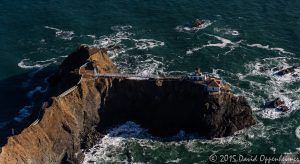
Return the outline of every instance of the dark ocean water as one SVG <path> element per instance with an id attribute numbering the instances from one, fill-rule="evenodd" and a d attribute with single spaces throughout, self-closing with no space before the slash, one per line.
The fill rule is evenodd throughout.
<path id="1" fill-rule="evenodd" d="M 256 154 L 260 153 L 273 154 L 291 153 L 300 154 L 300 140 L 296 136 L 295 130 L 300 124 L 300 95 L 296 92 L 300 87 L 300 78 L 287 75 L 282 77 L 274 76 L 271 70 L 260 72 L 261 68 L 285 67 L 300 64 L 300 1 L 270 0 L 261 1 L 257 0 L 247 1 L 233 0 L 229 1 L 221 0 L 210 1 L 186 0 L 177 1 L 173 0 L 154 0 L 150 1 L 132 0 L 116 1 L 108 0 L 98 1 L 94 0 L 86 1 L 40 1 L 0 0 L 0 126 L 1 144 L 5 143 L 5 139 L 11 128 L 20 129 L 24 124 L 23 119 L 31 114 L 32 107 L 43 94 L 47 86 L 45 80 L 67 55 L 82 43 L 97 47 L 107 47 L 111 45 L 121 45 L 122 49 L 109 53 L 110 57 L 124 72 L 142 74 L 182 74 L 193 71 L 194 67 L 200 67 L 205 71 L 215 73 L 232 85 L 234 92 L 238 95 L 245 95 L 250 103 L 258 121 L 257 125 L 242 131 L 231 137 L 208 141 L 183 132 L 174 137 L 178 142 L 162 142 L 151 136 L 136 124 L 129 122 L 113 130 L 110 135 L 105 136 L 102 142 L 92 149 L 94 155 L 87 153 L 85 161 L 91 160 L 100 162 L 116 163 L 127 160 L 129 153 L 133 162 L 150 163 L 200 163 L 213 153 L 225 153 Z M 262 110 L 261 106 L 267 101 L 280 96 L 291 109 L 288 113 L 283 114 L 273 109 Z M 196 18 L 204 19 L 206 23 L 203 28 L 196 30 L 184 27 Z M 300 69 L 296 69 L 296 73 L 300 74 Z"/>

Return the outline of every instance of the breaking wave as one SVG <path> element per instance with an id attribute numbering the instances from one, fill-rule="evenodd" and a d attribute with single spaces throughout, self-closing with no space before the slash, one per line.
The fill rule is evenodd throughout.
<path id="1" fill-rule="evenodd" d="M 189 23 L 186 25 L 179 25 L 175 27 L 175 30 L 179 32 L 196 32 L 200 30 L 204 29 L 210 26 L 211 24 L 212 26 L 212 22 L 209 20 L 204 20 L 204 24 L 200 25 L 202 26 L 196 27 L 190 27 L 192 26 L 191 23 Z"/>
<path id="2" fill-rule="evenodd" d="M 44 26 L 44 28 L 48 29 L 53 30 L 55 31 L 56 37 L 57 37 L 64 40 L 72 40 L 74 37 L 74 32 L 72 31 L 66 31 L 53 27 L 48 26 Z"/>
<path id="3" fill-rule="evenodd" d="M 239 31 L 228 28 L 220 28 L 216 27 L 212 30 L 214 30 L 214 32 L 223 34 L 228 35 L 236 36 L 240 35 Z"/>
<path id="4" fill-rule="evenodd" d="M 20 123 L 21 122 L 26 118 L 30 116 L 32 111 L 32 106 L 25 106 L 21 109 L 20 109 L 18 114 L 15 118 L 14 116 L 14 120 Z"/>
<path id="5" fill-rule="evenodd" d="M 25 69 L 28 69 L 41 68 L 49 66 L 51 64 L 53 64 L 57 62 L 57 59 L 56 58 L 52 58 L 50 59 L 49 59 L 41 61 L 32 61 L 29 59 L 23 59 L 18 63 L 18 67 Z"/>
<path id="6" fill-rule="evenodd" d="M 131 50 L 146 50 L 161 46 L 164 46 L 165 44 L 164 42 L 153 39 L 143 39 L 145 38 L 140 39 L 134 38 L 135 34 L 129 31 L 132 27 L 133 26 L 127 25 L 125 26 L 116 26 L 110 27 L 116 32 L 109 35 L 100 36 L 100 37 L 95 39 L 93 44 L 90 46 L 101 48 L 106 48 L 110 51 L 112 51 L 115 53 L 124 53 Z"/>
<path id="7" fill-rule="evenodd" d="M 163 46 L 166 44 L 163 42 L 152 39 L 137 39 L 139 40 L 133 39 L 135 42 L 135 47 L 140 50 L 150 49 L 158 46 Z"/>
<path id="8" fill-rule="evenodd" d="M 202 47 L 198 47 L 191 49 L 187 50 L 186 53 L 188 55 L 192 54 L 196 51 L 198 51 L 205 48 L 210 47 L 214 47 L 223 48 L 221 49 L 228 47 L 229 49 L 228 51 L 223 54 L 225 55 L 231 52 L 236 48 L 240 46 L 238 45 L 244 40 L 237 41 L 239 42 L 234 42 L 230 40 L 219 36 L 208 34 L 207 34 L 208 36 L 213 37 L 219 41 L 222 41 L 218 43 L 212 43 L 212 41 L 208 41 L 208 44 L 204 45 L 200 46 Z"/>
<path id="9" fill-rule="evenodd" d="M 300 75 L 300 69 L 296 68 L 294 73 L 286 74 L 282 76 L 277 75 L 275 70 L 288 68 L 300 62 L 300 60 L 296 58 L 284 57 L 276 57 L 272 58 L 268 58 L 262 59 L 246 64 L 245 67 L 247 72 L 243 74 L 244 73 L 238 73 L 236 76 L 242 84 L 247 85 L 247 88 L 241 88 L 237 86 L 233 86 L 234 90 L 235 89 L 243 95 L 250 99 L 250 103 L 254 110 L 256 110 L 258 115 L 263 118 L 275 119 L 288 116 L 293 111 L 299 109 L 300 101 L 300 95 L 296 93 L 298 89 L 296 84 L 300 81 L 300 77 L 296 75 Z M 290 110 L 286 113 L 282 113 L 282 112 L 276 109 L 263 107 L 267 102 L 273 100 L 278 97 L 285 101 L 285 105 L 289 107 Z"/>
<path id="10" fill-rule="evenodd" d="M 183 131 L 174 136 L 163 140 L 169 141 L 164 143 L 162 138 L 155 137 L 149 134 L 146 129 L 141 128 L 141 127 L 133 122 L 128 121 L 124 124 L 110 130 L 108 134 L 103 137 L 98 143 L 88 150 L 82 150 L 85 156 L 83 162 L 84 164 L 91 163 L 127 163 L 131 161 L 135 163 L 157 163 L 180 162 L 187 160 L 181 153 L 214 153 L 218 152 L 217 148 L 213 150 L 209 148 L 211 146 L 223 148 L 227 146 L 238 145 L 244 147 L 251 146 L 251 142 L 247 141 L 244 137 L 239 136 L 243 131 L 239 132 L 234 136 L 209 140 L 204 139 L 194 134 L 188 134 Z M 160 155 L 167 157 L 161 161 L 161 159 L 154 159 L 152 154 L 160 153 Z M 142 155 L 144 159 L 149 159 L 149 161 L 140 160 Z M 199 156 L 194 157 L 198 160 L 202 158 Z M 204 157 L 205 161 L 208 158 Z M 172 149 L 172 153 L 170 153 L 171 148 Z M 175 155 L 171 156 L 173 152 Z"/>
<path id="11" fill-rule="evenodd" d="M 27 93 L 27 97 L 29 98 L 33 98 L 33 96 L 37 93 L 43 93 L 47 92 L 48 88 L 44 88 L 44 90 L 42 86 L 38 86 L 36 87 L 32 90 Z"/>
<path id="12" fill-rule="evenodd" d="M 292 53 L 287 51 L 282 48 L 274 47 L 270 47 L 269 45 L 255 44 L 247 44 L 247 46 L 252 47 L 263 49 L 267 50 L 274 51 L 284 54 L 286 54 L 295 55 Z"/>
<path id="13" fill-rule="evenodd" d="M 63 59 L 67 57 L 68 56 L 59 56 L 55 58 L 52 58 L 44 60 L 35 61 L 27 58 L 23 59 L 18 63 L 18 67 L 25 69 L 40 69 L 44 68 L 53 64 L 57 64 Z"/>
<path id="14" fill-rule="evenodd" d="M 162 62 L 164 58 L 148 53 L 144 53 L 152 49 L 165 46 L 164 42 L 153 39 L 136 38 L 134 33 L 131 32 L 132 26 L 128 25 L 123 26 L 117 25 L 119 26 L 112 26 L 111 28 L 114 32 L 113 34 L 101 36 L 96 38 L 91 46 L 93 47 L 104 48 L 108 49 L 108 53 L 113 62 L 117 63 L 121 69 L 122 73 L 132 73 L 145 75 L 158 74 L 164 71 L 166 64 Z"/>
<path id="15" fill-rule="evenodd" d="M 165 64 L 163 62 L 164 58 L 148 53 L 139 53 L 137 50 L 145 52 L 157 47 L 161 47 L 164 46 L 164 42 L 153 39 L 135 38 L 134 36 L 135 34 L 131 32 L 132 26 L 128 25 L 122 26 L 112 26 L 111 29 L 113 33 L 109 35 L 100 36 L 98 37 L 94 35 L 82 35 L 82 37 L 90 37 L 95 41 L 89 46 L 108 49 L 108 53 L 111 59 L 118 64 L 121 68 L 122 72 L 127 73 L 133 73 L 141 75 L 148 75 L 159 74 L 163 72 L 165 68 Z M 18 63 L 18 67 L 25 69 L 29 69 L 33 70 L 29 75 L 28 79 L 22 83 L 23 88 L 33 87 L 32 83 L 35 75 L 42 70 L 50 65 L 59 63 L 65 56 L 58 56 L 60 57 L 47 59 L 45 60 L 35 61 L 27 58 L 23 59 Z M 74 36 L 74 31 L 64 31 L 53 27 L 45 26 L 46 29 L 54 30 L 56 37 L 66 40 L 71 40 Z M 34 96 L 38 94 L 42 94 L 48 91 L 47 84 L 44 86 L 35 86 L 25 95 L 34 102 Z M 19 113 L 14 119 L 15 121 L 20 122 L 31 114 L 31 110 L 32 106 L 24 106 L 19 112 Z M 41 41 L 45 43 L 45 40 Z"/>
<path id="16" fill-rule="evenodd" d="M 298 126 L 295 131 L 295 133 L 298 139 L 300 139 L 300 126 Z M 300 151 L 300 147 L 299 150 L 297 151 Z"/>
<path id="17" fill-rule="evenodd" d="M 113 26 L 112 25 L 111 30 L 116 31 L 125 31 L 129 30 L 133 28 L 131 25 L 115 25 L 117 26 Z"/>

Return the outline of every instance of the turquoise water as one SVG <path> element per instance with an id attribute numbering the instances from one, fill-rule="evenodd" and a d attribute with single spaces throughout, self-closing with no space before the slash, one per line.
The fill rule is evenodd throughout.
<path id="1" fill-rule="evenodd" d="M 32 108 L 46 89 L 45 80 L 64 58 L 78 46 L 82 43 L 97 47 L 107 47 L 114 44 L 121 45 L 123 48 L 109 53 L 113 61 L 125 72 L 141 74 L 182 74 L 193 71 L 194 67 L 200 67 L 205 71 L 216 73 L 231 85 L 236 94 L 246 96 L 249 101 L 258 120 L 258 124 L 249 129 L 239 132 L 236 136 L 208 141 L 201 139 L 192 139 L 193 135 L 182 132 L 175 136 L 180 142 L 162 142 L 151 137 L 134 123 L 127 123 L 115 130 L 125 133 L 132 130 L 131 134 L 124 137 L 123 135 L 107 136 L 95 151 L 100 154 L 92 156 L 86 154 L 86 162 L 90 159 L 97 161 L 116 162 L 126 160 L 125 152 L 129 152 L 132 157 L 133 162 L 168 163 L 176 162 L 183 163 L 199 162 L 207 159 L 211 153 L 232 153 L 255 154 L 259 153 L 278 154 L 291 152 L 299 154 L 300 143 L 295 134 L 295 129 L 300 126 L 299 115 L 300 95 L 296 92 L 300 87 L 300 78 L 289 75 L 282 77 L 274 76 L 270 69 L 277 66 L 287 67 L 300 63 L 300 1 L 267 0 L 263 1 L 253 0 L 248 2 L 239 0 L 225 1 L 200 1 L 192 0 L 188 1 L 162 0 L 142 1 L 138 0 L 116 1 L 107 0 L 103 1 L 42 1 L 35 2 L 1 0 L 0 5 L 0 99 L 1 103 L 0 116 L 1 144 L 5 143 L 5 138 L 10 132 L 11 127 L 17 129 L 22 127 L 24 118 L 30 115 Z M 262 110 L 261 106 L 267 101 L 280 96 L 291 109 L 286 115 L 271 109 Z M 202 29 L 193 30 L 184 26 L 197 18 L 204 19 L 206 23 Z M 261 66 L 269 70 L 261 72 Z M 295 70 L 300 75 L 300 69 Z"/>

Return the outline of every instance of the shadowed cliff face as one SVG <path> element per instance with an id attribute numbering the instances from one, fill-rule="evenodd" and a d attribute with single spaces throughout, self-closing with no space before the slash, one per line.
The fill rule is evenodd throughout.
<path id="1" fill-rule="evenodd" d="M 105 98 L 105 102 L 103 103 L 99 112 L 102 119 L 99 125 L 101 130 L 124 122 L 130 120 L 135 122 L 148 129 L 150 133 L 159 136 L 168 136 L 176 134 L 179 130 L 183 130 L 191 132 L 196 132 L 209 138 L 216 137 L 222 137 L 231 135 L 236 131 L 255 124 L 252 114 L 251 108 L 243 97 L 237 97 L 227 94 L 222 94 L 218 96 L 209 96 L 203 85 L 198 84 L 188 81 L 179 80 L 173 81 L 160 81 L 138 80 L 123 80 L 115 79 Z"/>
<path id="2" fill-rule="evenodd" d="M 255 124 L 251 109 L 244 97 L 235 97 L 229 94 L 223 94 L 213 97 L 209 96 L 202 85 L 183 80 L 169 81 L 114 79 L 116 78 L 103 78 L 93 79 L 89 73 L 96 68 L 103 73 L 113 73 L 118 72 L 117 68 L 110 60 L 103 50 L 81 46 L 78 50 L 71 54 L 62 64 L 58 71 L 49 80 L 51 88 L 49 89 L 52 95 L 59 95 L 68 88 L 78 84 L 72 91 L 65 95 L 50 98 L 47 105 L 42 108 L 43 114 L 39 122 L 25 129 L 18 135 L 10 137 L 7 144 L 2 148 L 0 156 L 0 163 L 57 163 L 64 162 L 79 163 L 82 158 L 82 154 L 80 150 L 92 146 L 99 137 L 100 132 L 104 132 L 109 128 L 127 121 L 133 121 L 148 129 L 153 134 L 157 136 L 169 136 L 174 134 L 181 130 L 196 132 L 209 138 L 214 137 L 221 137 L 233 134 L 236 131 Z M 79 67 L 85 63 L 89 63 L 85 68 Z"/>

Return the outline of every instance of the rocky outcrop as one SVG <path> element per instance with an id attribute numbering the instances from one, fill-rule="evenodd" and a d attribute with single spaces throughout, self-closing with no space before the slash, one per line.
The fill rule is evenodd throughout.
<path id="1" fill-rule="evenodd" d="M 282 112 L 286 112 L 290 110 L 289 109 L 287 106 L 283 105 L 280 106 L 276 108 Z"/>
<path id="2" fill-rule="evenodd" d="M 192 24 L 193 27 L 200 27 L 206 22 L 204 20 L 196 19 Z"/>
<path id="3" fill-rule="evenodd" d="M 298 72 L 297 74 L 296 69 L 300 66 L 293 65 L 295 66 L 292 66 L 285 68 L 282 66 L 278 66 L 271 68 L 267 66 L 260 66 L 258 70 L 259 72 L 263 72 L 272 71 L 274 75 L 279 76 L 283 76 L 289 74 L 291 74 L 291 76 L 296 77 L 294 78 L 299 77 Z"/>
<path id="4" fill-rule="evenodd" d="M 100 116 L 103 118 L 99 125 L 101 131 L 113 126 L 117 123 L 122 123 L 129 120 L 133 121 L 148 129 L 150 133 L 159 136 L 168 136 L 176 134 L 179 130 L 183 130 L 191 132 L 197 132 L 209 138 L 216 137 L 221 137 L 231 135 L 236 131 L 254 124 L 251 109 L 244 97 L 234 97 L 233 95 L 224 93 L 217 96 L 209 96 L 204 86 L 188 81 L 157 81 L 141 80 L 137 81 L 127 80 L 120 80 L 114 79 L 104 105 L 100 111 Z"/>
<path id="5" fill-rule="evenodd" d="M 293 67 L 290 67 L 280 70 L 276 73 L 276 75 L 281 76 L 286 75 L 284 74 L 294 73 L 296 68 L 298 67 L 295 66 L 291 66 Z"/>
<path id="6" fill-rule="evenodd" d="M 6 145 L 1 149 L 0 160 L 0 164 L 25 163 L 32 163 L 36 164 L 45 163 L 50 163 L 71 162 L 76 163 L 81 158 L 80 149 L 92 145 L 98 134 L 95 129 L 96 126 L 99 122 L 100 118 L 98 113 L 101 105 L 102 93 L 109 89 L 110 80 L 104 79 L 97 82 L 103 87 L 99 88 L 95 88 L 95 81 L 89 80 L 82 80 L 76 89 L 63 97 L 51 97 L 48 102 L 48 106 L 44 106 L 42 119 L 38 123 L 25 129 L 18 135 L 10 137 Z M 73 53 L 64 61 L 55 75 L 48 80 L 51 87 L 50 91 L 55 95 L 58 95 L 68 88 L 77 84 L 80 79 L 79 67 L 86 62 L 90 61 L 103 69 L 103 71 L 112 72 L 118 72 L 115 66 L 107 56 L 105 51 L 96 49 L 90 49 L 83 46 Z"/>
<path id="7" fill-rule="evenodd" d="M 277 108 L 277 107 L 285 104 L 285 102 L 279 98 L 277 98 L 274 100 L 269 102 L 264 106 L 267 108 Z"/>
<path id="8" fill-rule="evenodd" d="M 284 101 L 279 98 L 276 98 L 275 100 L 268 102 L 265 106 L 265 108 L 275 108 L 279 110 L 280 111 L 285 112 L 289 111 L 289 108 L 286 106 Z"/>
<path id="9" fill-rule="evenodd" d="M 205 86 L 186 80 L 159 80 L 155 79 L 141 80 L 137 80 L 121 78 L 93 78 L 92 73 L 96 70 L 101 73 L 111 73 L 118 72 L 117 68 L 110 60 L 106 54 L 105 50 L 81 46 L 78 50 L 71 54 L 62 64 L 57 72 L 49 79 L 51 95 L 57 95 L 53 97 L 43 106 L 43 114 L 39 122 L 30 126 L 22 131 L 19 135 L 13 136 L 9 138 L 7 144 L 2 148 L 0 156 L 0 163 L 80 163 L 82 155 L 80 150 L 92 146 L 101 134 L 111 127 L 129 120 L 135 122 L 148 129 L 151 134 L 158 136 L 169 136 L 174 134 L 181 130 L 196 132 L 208 138 L 228 136 L 239 130 L 255 124 L 255 120 L 252 115 L 252 111 L 244 97 L 237 97 L 229 93 L 223 93 L 219 95 L 211 96 L 206 92 Z M 71 88 L 70 92 L 63 92 Z M 85 67 L 81 66 L 86 63 Z"/>

